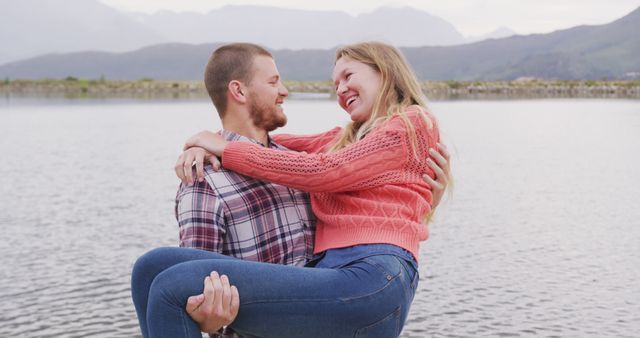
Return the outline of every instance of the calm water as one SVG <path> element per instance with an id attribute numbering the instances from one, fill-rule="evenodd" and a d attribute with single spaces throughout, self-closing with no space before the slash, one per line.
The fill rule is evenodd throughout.
<path id="1" fill-rule="evenodd" d="M 453 155 L 454 195 L 445 201 L 435 222 L 431 225 L 432 237 L 421 247 L 421 283 L 402 337 L 639 337 L 640 326 L 640 166 L 640 101 L 610 100 L 537 100 L 529 101 L 470 101 L 436 102 L 432 105 Z M 130 268 L 137 257 L 153 247 L 177 244 L 177 227 L 172 212 L 177 181 L 171 170 L 185 137 L 201 129 L 220 127 L 209 102 L 178 101 L 153 102 L 115 101 L 0 101 L 0 233 L 0 337 L 137 337 L 137 322 L 129 294 Z M 285 131 L 304 133 L 321 131 L 347 121 L 334 102 L 319 100 L 290 100 L 285 107 L 291 121 Z"/>

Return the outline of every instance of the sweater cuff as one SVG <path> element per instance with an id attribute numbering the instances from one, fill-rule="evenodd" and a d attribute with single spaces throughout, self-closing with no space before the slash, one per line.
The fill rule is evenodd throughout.
<path id="1" fill-rule="evenodd" d="M 227 144 L 222 154 L 222 166 L 229 170 L 241 172 L 241 167 L 250 167 L 246 164 L 248 163 L 247 158 L 253 147 L 257 146 L 247 142 L 239 142 L 235 141 Z"/>

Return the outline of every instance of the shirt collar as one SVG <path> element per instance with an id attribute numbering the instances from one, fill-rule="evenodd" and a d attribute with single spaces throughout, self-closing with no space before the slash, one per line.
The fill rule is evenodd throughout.
<path id="1" fill-rule="evenodd" d="M 236 141 L 249 142 L 260 145 L 260 146 L 264 146 L 260 141 L 250 138 L 228 130 L 224 129 L 220 132 L 224 139 L 228 141 Z M 272 139 L 268 134 L 268 142 L 269 148 L 278 149 L 285 149 L 283 147 L 273 141 Z"/>

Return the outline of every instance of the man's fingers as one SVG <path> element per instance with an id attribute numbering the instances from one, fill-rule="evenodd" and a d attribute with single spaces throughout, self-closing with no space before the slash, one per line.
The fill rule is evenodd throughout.
<path id="1" fill-rule="evenodd" d="M 231 301 L 230 310 L 232 318 L 234 318 L 234 320 L 237 315 L 239 310 L 240 301 L 238 289 L 237 290 L 236 286 L 231 286 Z"/>
<path id="2" fill-rule="evenodd" d="M 209 311 L 213 307 L 214 295 L 214 291 L 213 284 L 212 284 L 210 276 L 205 277 L 204 285 L 204 289 L 203 293 L 205 297 L 205 299 L 202 305 L 204 307 Z"/>
<path id="3" fill-rule="evenodd" d="M 215 309 L 222 309 L 222 293 L 223 293 L 221 280 L 217 272 L 214 271 L 210 273 L 210 278 L 212 282 L 214 298 L 213 301 L 213 305 Z"/>
<path id="4" fill-rule="evenodd" d="M 203 294 L 199 294 L 199 295 L 190 296 L 187 301 L 186 309 L 188 314 L 190 314 L 197 310 L 200 306 L 204 300 L 204 296 Z"/>
<path id="5" fill-rule="evenodd" d="M 446 181 L 447 183 L 447 176 L 444 172 L 441 167 L 440 167 L 431 159 L 427 159 L 427 163 L 430 168 L 435 172 L 436 176 L 436 181 L 445 183 Z"/>
<path id="6" fill-rule="evenodd" d="M 230 287 L 229 278 L 225 275 L 221 275 L 220 278 L 222 289 L 222 293 L 221 304 L 223 309 L 227 310 L 230 308 L 231 300 L 231 291 Z"/>
<path id="7" fill-rule="evenodd" d="M 448 162 L 443 155 L 439 153 L 439 152 L 432 148 L 432 149 L 429 150 L 430 155 L 435 159 L 437 163 L 443 170 L 448 171 Z"/>
<path id="8" fill-rule="evenodd" d="M 423 177 L 424 181 L 433 189 L 438 190 L 443 188 L 441 184 L 434 180 L 428 175 L 424 174 Z"/>
<path id="9" fill-rule="evenodd" d="M 447 145 L 441 144 L 443 143 L 438 143 L 437 145 L 440 153 L 441 153 L 444 158 L 448 161 L 450 160 L 450 155 L 446 146 Z"/>

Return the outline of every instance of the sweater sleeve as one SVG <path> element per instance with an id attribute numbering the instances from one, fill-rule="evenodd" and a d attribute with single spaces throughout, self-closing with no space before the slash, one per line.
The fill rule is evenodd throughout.
<path id="1" fill-rule="evenodd" d="M 222 155 L 223 166 L 229 169 L 245 175 L 269 181 L 310 192 L 328 192 L 351 191 L 370 188 L 373 183 L 380 184 L 380 180 L 373 179 L 392 172 L 399 172 L 412 155 L 407 142 L 407 129 L 401 121 L 395 120 L 392 127 L 382 128 L 373 131 L 363 139 L 348 146 L 336 152 L 328 153 L 311 153 L 275 150 L 244 142 L 231 142 L 225 149 Z"/>
<path id="2" fill-rule="evenodd" d="M 309 135 L 280 134 L 272 136 L 275 142 L 291 150 L 298 151 L 302 151 L 314 153 L 323 151 L 339 134 L 343 129 L 339 127 L 336 127 L 324 133 Z"/>

